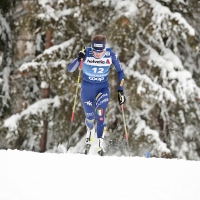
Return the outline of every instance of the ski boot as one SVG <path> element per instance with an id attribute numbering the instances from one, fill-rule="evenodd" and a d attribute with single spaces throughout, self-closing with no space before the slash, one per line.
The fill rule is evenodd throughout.
<path id="1" fill-rule="evenodd" d="M 86 154 L 86 156 L 89 152 L 91 146 L 91 142 L 92 143 L 95 132 L 95 128 L 94 127 L 91 129 L 90 130 L 87 126 L 87 131 L 85 140 L 86 146 L 85 147 L 84 154 Z"/>
<path id="2" fill-rule="evenodd" d="M 100 138 L 98 140 L 98 147 L 97 152 L 100 156 L 104 156 L 104 151 L 105 153 L 103 146 L 103 140 L 104 139 Z"/>
<path id="3" fill-rule="evenodd" d="M 100 156 L 104 156 L 104 152 L 103 149 L 99 149 L 98 152 L 98 153 Z"/>

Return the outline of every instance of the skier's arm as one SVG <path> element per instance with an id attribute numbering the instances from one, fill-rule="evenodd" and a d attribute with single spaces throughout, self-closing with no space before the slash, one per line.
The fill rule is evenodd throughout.
<path id="1" fill-rule="evenodd" d="M 124 72 L 122 68 L 121 64 L 117 55 L 117 54 L 111 51 L 112 62 L 115 67 L 115 68 L 118 73 L 118 100 L 120 105 L 124 104 L 126 102 L 126 98 L 124 92 L 123 93 L 124 86 L 123 88 L 124 82 Z"/>
<path id="2" fill-rule="evenodd" d="M 76 59 L 68 66 L 68 72 L 74 72 L 80 65 L 80 60 L 85 58 L 86 53 L 85 46 L 84 49 L 79 52 Z"/>
<path id="3" fill-rule="evenodd" d="M 123 84 L 124 86 L 124 72 L 122 68 L 121 64 L 117 55 L 117 54 L 112 51 L 111 52 L 112 62 L 118 74 L 118 90 L 122 90 L 124 89 Z"/>

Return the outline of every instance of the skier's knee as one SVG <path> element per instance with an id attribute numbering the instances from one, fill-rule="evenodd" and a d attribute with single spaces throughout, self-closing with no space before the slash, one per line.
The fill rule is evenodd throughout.
<path id="1" fill-rule="evenodd" d="M 94 119 L 90 119 L 86 118 L 85 123 L 87 127 L 91 129 L 92 127 L 93 129 L 94 123 Z"/>

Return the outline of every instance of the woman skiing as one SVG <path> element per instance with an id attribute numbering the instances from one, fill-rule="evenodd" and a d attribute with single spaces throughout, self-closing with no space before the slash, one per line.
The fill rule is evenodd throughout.
<path id="1" fill-rule="evenodd" d="M 105 114 L 108 104 L 110 97 L 110 90 L 108 80 L 108 76 L 110 69 L 111 64 L 113 64 L 118 74 L 118 99 L 120 105 L 124 104 L 126 100 L 125 96 L 123 92 L 124 78 L 124 73 L 117 54 L 110 49 L 106 47 L 106 37 L 103 35 L 95 35 L 92 39 L 91 47 L 87 47 L 83 50 L 79 52 L 77 58 L 69 65 L 68 70 L 70 72 L 74 72 L 79 66 L 82 59 L 82 66 L 83 78 L 81 86 L 81 97 L 82 105 L 84 109 L 86 119 L 85 120 L 87 131 L 85 140 L 86 146 L 84 153 L 87 154 L 90 148 L 93 137 L 95 133 L 95 118 L 96 120 L 96 129 L 98 141 L 98 154 L 103 156 L 104 152 L 103 143 L 104 134 L 106 129 Z"/>

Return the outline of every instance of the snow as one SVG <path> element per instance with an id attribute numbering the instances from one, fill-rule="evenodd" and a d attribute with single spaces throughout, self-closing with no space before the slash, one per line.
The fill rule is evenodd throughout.
<path id="1" fill-rule="evenodd" d="M 68 40 L 59 45 L 55 45 L 48 49 L 47 49 L 41 54 L 37 57 L 31 62 L 27 63 L 24 63 L 20 66 L 19 71 L 22 72 L 30 69 L 31 67 L 37 69 L 40 63 L 34 61 L 36 60 L 43 57 L 43 56 L 47 56 L 51 57 L 51 56 L 54 52 L 58 52 L 63 51 L 75 41 L 75 38 L 72 38 Z M 64 66 L 66 65 L 65 61 L 58 61 L 54 63 L 65 65 Z"/>
<path id="2" fill-rule="evenodd" d="M 187 3 L 188 5 L 187 0 L 175 0 L 179 3 L 181 3 L 187 5 Z M 161 0 L 164 2 L 171 2 L 171 0 Z"/>
<path id="3" fill-rule="evenodd" d="M 152 19 L 157 25 L 159 28 L 160 29 L 161 29 L 160 26 L 164 19 L 168 18 L 176 20 L 179 24 L 183 25 L 185 29 L 187 29 L 189 35 L 194 36 L 195 34 L 195 29 L 189 25 L 185 19 L 184 19 L 180 13 L 173 13 L 168 9 L 170 8 L 161 5 L 161 3 L 160 3 L 155 0 L 144 0 L 148 3 L 149 3 L 153 10 L 154 15 Z M 176 29 L 175 26 L 174 29 Z"/>
<path id="4" fill-rule="evenodd" d="M 14 131 L 17 130 L 18 126 L 18 121 L 23 117 L 27 117 L 27 119 L 29 115 L 35 115 L 40 114 L 41 116 L 43 112 L 47 112 L 48 108 L 50 104 L 53 104 L 54 107 L 59 107 L 60 105 L 60 101 L 57 95 L 56 97 L 55 95 L 54 99 L 44 99 L 40 100 L 35 103 L 31 105 L 26 109 L 19 114 L 18 113 L 13 115 L 5 120 L 4 123 L 4 127 L 8 127 L 10 131 Z"/>
<path id="5" fill-rule="evenodd" d="M 43 88 L 48 88 L 49 86 L 49 84 L 47 82 L 43 81 L 42 80 L 41 85 L 40 87 Z"/>
<path id="6" fill-rule="evenodd" d="M 65 153 L 61 154 L 49 153 L 38 153 L 25 151 L 11 150 L 0 150 L 1 163 L 0 168 L 1 173 L 0 186 L 0 200 L 39 200 L 43 199 L 54 200 L 61 200 L 65 199 L 74 200 L 112 200 L 130 200 L 179 200 L 186 200 L 190 199 L 195 200 L 199 200 L 200 162 L 170 159 L 135 157 L 102 157 L 95 155 L 88 155 Z"/>
<path id="7" fill-rule="evenodd" d="M 117 6 L 115 6 L 115 10 L 118 11 L 118 17 L 120 16 L 124 16 L 128 17 L 132 14 L 137 12 L 138 10 L 136 5 L 135 2 L 129 0 L 125 0 L 123 1 L 119 1 L 118 0 L 117 5 L 115 1 L 112 2 Z"/>
<path id="8" fill-rule="evenodd" d="M 11 31 L 9 26 L 6 20 L 2 15 L 0 12 L 0 23 L 2 27 L 0 27 L 0 32 L 1 30 L 0 34 L 2 40 L 6 40 L 6 35 L 2 30 L 6 30 L 6 34 L 7 33 L 9 38 L 11 37 Z"/>
<path id="9" fill-rule="evenodd" d="M 70 153 L 65 153 L 65 149 L 62 145 L 58 146 L 56 151 L 64 153 L 64 154 L 47 153 L 43 154 L 23 151 L 0 151 L 1 155 L 1 162 L 0 169 L 1 171 L 0 200 L 13 199 L 62 199 L 66 198 L 71 199 L 146 199 L 168 199 L 200 199 L 197 195 L 197 186 L 200 178 L 197 169 L 199 169 L 199 162 L 172 159 L 168 160 L 154 158 L 150 159 L 135 157 L 128 158 L 124 157 L 106 157 L 102 158 L 96 155 L 95 148 L 91 148 L 91 154 L 88 156 L 76 154 L 77 151 L 80 151 L 84 143 L 84 138 L 82 138 Z M 200 90 L 192 78 L 192 73 L 186 70 L 177 54 L 176 50 L 172 51 L 162 42 L 161 33 L 163 30 L 170 37 L 172 29 L 177 35 L 181 32 L 184 40 L 186 40 L 187 33 L 191 36 L 195 36 L 195 29 L 185 20 L 181 14 L 171 12 L 169 8 L 164 6 L 155 0 L 144 0 L 152 9 L 152 16 L 151 23 L 154 28 L 153 36 L 148 35 L 146 29 L 138 31 L 137 36 L 138 42 L 144 46 L 149 56 L 148 64 L 150 68 L 158 67 L 161 71 L 160 75 L 163 80 L 169 80 L 169 84 L 160 85 L 157 75 L 154 79 L 148 75 L 134 69 L 140 59 L 140 54 L 136 52 L 134 57 L 129 62 L 128 67 L 123 64 L 127 78 L 132 76 L 141 82 L 137 88 L 137 94 L 141 97 L 150 90 L 152 94 L 148 95 L 151 99 L 156 98 L 161 102 L 169 101 L 175 104 L 181 100 L 186 106 L 189 114 L 196 118 L 200 119 L 200 114 L 198 106 L 198 102 L 194 104 L 194 112 L 190 112 L 190 107 L 187 103 L 196 97 L 200 98 Z M 76 36 L 67 41 L 47 49 L 30 63 L 23 63 L 19 69 L 22 72 L 28 70 L 36 69 L 40 70 L 48 66 L 45 59 L 53 60 L 52 68 L 59 66 L 66 67 L 71 56 L 73 46 L 76 42 Z M 60 107 L 61 103 L 58 96 L 53 99 L 43 99 L 30 106 L 19 114 L 15 114 L 8 118 L 4 122 L 4 127 L 8 127 L 7 140 L 12 134 L 17 135 L 19 122 L 23 117 L 27 119 L 29 115 L 42 115 L 42 112 L 47 112 L 50 105 L 56 107 Z M 166 145 L 160 140 L 158 131 L 151 129 L 145 121 L 138 117 L 142 115 L 147 116 L 150 110 L 154 105 L 149 106 L 145 100 L 141 102 L 143 110 L 138 115 L 134 113 L 134 118 L 136 123 L 136 130 L 129 123 L 130 129 L 130 134 L 134 133 L 138 137 L 142 131 L 149 141 L 156 141 L 156 149 L 160 151 L 170 152 Z M 53 6 L 56 0 L 39 0 L 38 3 L 43 7 L 42 12 L 38 17 L 44 21 L 52 19 L 56 21 L 63 20 L 63 27 L 68 16 L 74 13 L 73 17 L 79 17 L 82 13 L 78 7 L 72 8 L 69 7 L 61 10 Z M 111 4 L 116 12 L 116 19 L 125 16 L 134 21 L 138 10 L 137 3 L 130 0 L 117 1 L 113 0 L 105 0 L 102 4 L 107 7 Z M 183 147 L 177 147 L 175 142 L 171 144 L 171 149 L 178 152 L 177 156 L 181 157 L 186 159 L 185 154 L 192 154 L 194 149 L 197 155 L 195 143 L 180 142 Z M 10 67 L 5 67 L 3 73 L 4 79 L 0 79 L 4 91 L 9 91 L 8 79 L 10 72 Z M 193 137 L 198 137 L 196 127 L 192 125 L 185 125 L 184 136 Z M 1 39 L 5 40 L 4 30 L 10 36 L 10 29 L 6 21 L 0 14 L 0 19 L 2 26 L 1 33 L 2 31 Z M 178 113 L 181 123 L 186 123 L 187 119 L 180 107 Z M 67 54 L 66 60 L 54 60 L 53 57 L 58 51 L 60 55 Z M 162 103 L 162 110 L 161 114 L 166 124 L 168 111 Z M 98 28 L 95 26 L 91 26 L 86 30 L 90 36 Z M 32 48 L 31 43 L 27 42 L 27 48 L 25 53 L 32 54 Z M 147 43 L 140 38 L 140 31 L 150 39 Z M 160 47 L 161 53 L 149 45 L 153 43 Z M 36 45 L 41 43 L 41 36 L 38 29 L 38 32 Z M 43 81 L 40 88 L 48 88 L 47 82 Z M 89 5 L 98 6 L 98 1 L 92 1 Z M 71 139 L 77 135 L 81 128 L 81 125 L 73 135 Z M 183 0 L 175 0 L 178 2 L 186 5 L 188 3 Z M 12 63 L 9 57 L 7 61 L 8 66 Z M 116 52 L 120 53 L 120 49 L 116 47 Z M 197 158 L 200 156 L 196 155 L 189 158 Z M 58 3 L 63 3 L 65 0 L 59 0 Z M 164 2 L 169 2 L 172 0 L 161 0 Z M 175 92 L 171 91 L 176 85 Z M 178 24 L 171 24 L 175 20 Z M 40 46 L 38 45 L 36 50 L 40 50 Z M 49 128 L 51 125 L 54 122 L 49 122 Z M 84 184 L 89 180 L 89 185 Z M 61 38 L 63 33 L 59 32 Z M 169 39 L 167 43 L 172 42 Z M 70 53 L 66 53 L 67 49 Z M 2 59 L 0 56 L 0 64 Z"/>

